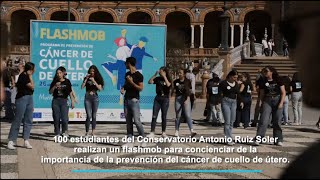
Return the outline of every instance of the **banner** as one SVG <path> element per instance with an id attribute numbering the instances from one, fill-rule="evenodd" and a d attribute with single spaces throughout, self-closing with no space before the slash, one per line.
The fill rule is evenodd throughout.
<path id="1" fill-rule="evenodd" d="M 91 65 L 96 65 L 104 80 L 105 84 L 104 89 L 98 93 L 99 97 L 99 106 L 97 116 L 97 121 L 125 121 L 123 109 L 123 99 L 121 98 L 120 89 L 123 83 L 125 71 L 120 64 L 130 55 L 136 58 L 137 62 L 136 66 L 138 71 L 142 72 L 144 79 L 144 88 L 140 93 L 141 122 L 151 122 L 152 118 L 152 113 L 153 101 L 156 94 L 154 85 L 147 82 L 160 67 L 165 65 L 166 49 L 166 25 L 118 24 L 96 23 L 72 22 L 48 21 L 43 21 L 31 20 L 31 54 L 30 59 L 36 66 L 36 70 L 33 77 L 35 83 L 34 100 L 34 121 L 53 121 L 51 105 L 52 101 L 52 95 L 48 93 L 50 85 L 55 75 L 56 69 L 60 66 L 64 66 L 67 70 L 67 77 L 71 82 L 79 102 L 74 109 L 69 108 L 69 121 L 84 121 L 86 117 L 84 105 L 85 89 L 81 89 L 81 85 Z"/>

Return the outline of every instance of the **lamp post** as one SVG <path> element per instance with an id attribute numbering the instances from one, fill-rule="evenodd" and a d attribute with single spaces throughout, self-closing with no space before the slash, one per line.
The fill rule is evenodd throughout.
<path id="1" fill-rule="evenodd" d="M 221 20 L 221 43 L 220 50 L 224 51 L 228 51 L 228 42 L 229 26 L 229 18 L 230 18 L 227 13 L 226 10 L 227 10 L 226 5 L 226 1 L 224 1 L 224 8 L 223 6 L 224 11 L 222 15 L 220 16 Z"/>

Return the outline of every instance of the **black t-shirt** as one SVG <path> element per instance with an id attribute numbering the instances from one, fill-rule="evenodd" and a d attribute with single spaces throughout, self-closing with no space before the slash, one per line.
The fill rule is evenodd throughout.
<path id="1" fill-rule="evenodd" d="M 156 84 L 156 94 L 162 96 L 162 95 L 169 96 L 171 84 L 169 87 L 167 86 L 163 77 L 157 77 L 153 80 L 153 84 Z"/>
<path id="2" fill-rule="evenodd" d="M 24 72 L 22 73 L 21 73 L 16 84 L 17 90 L 16 99 L 18 99 L 26 95 L 33 95 L 34 90 L 33 90 L 28 87 L 27 88 L 27 84 L 31 82 L 29 76 Z"/>
<path id="3" fill-rule="evenodd" d="M 220 83 L 215 83 L 214 84 L 213 79 L 211 79 L 207 82 L 206 86 L 207 90 L 207 94 L 209 95 L 209 100 L 210 104 L 216 105 L 220 103 L 221 99 L 219 95 L 219 90 L 218 92 L 219 84 Z"/>
<path id="4" fill-rule="evenodd" d="M 97 92 L 98 91 L 98 87 L 97 89 L 96 85 L 94 85 L 93 81 L 91 81 L 88 77 L 88 79 L 85 85 L 86 88 L 86 92 L 90 92 L 93 91 Z M 85 82 L 85 79 L 84 80 Z"/>
<path id="5" fill-rule="evenodd" d="M 235 86 L 231 87 L 227 82 L 227 80 L 222 81 L 219 85 L 219 94 L 221 94 L 224 96 L 222 97 L 227 97 L 232 99 L 236 99 L 237 98 L 237 94 L 239 94 L 239 85 L 236 81 L 235 84 Z"/>
<path id="6" fill-rule="evenodd" d="M 280 87 L 284 85 L 282 81 L 280 80 L 279 79 L 277 83 L 275 80 L 270 81 L 266 79 L 264 79 L 261 89 L 264 89 L 264 92 L 265 96 L 274 96 L 281 95 L 281 91 Z"/>
<path id="7" fill-rule="evenodd" d="M 140 91 L 133 86 L 133 85 L 128 82 L 127 83 L 127 79 L 125 79 L 125 85 L 123 86 L 126 91 L 124 96 L 126 100 L 127 99 L 134 99 L 132 98 L 140 99 Z M 125 78 L 128 76 L 131 76 L 133 80 L 134 83 L 138 85 L 139 83 L 143 82 L 143 75 L 138 71 L 137 71 L 134 73 L 132 75 L 130 71 L 126 73 Z"/>
<path id="8" fill-rule="evenodd" d="M 9 87 L 9 89 L 12 85 L 12 81 L 11 83 L 12 79 L 12 74 L 11 70 L 10 70 L 7 68 L 3 70 L 2 75 L 4 86 L 5 87 Z"/>
<path id="9" fill-rule="evenodd" d="M 53 97 L 56 98 L 66 98 L 64 99 L 68 98 L 68 97 L 72 91 L 72 86 L 70 81 L 68 80 L 70 79 L 64 79 L 66 80 L 62 81 L 60 85 L 55 89 L 54 88 Z M 53 81 L 50 86 L 50 90 L 57 82 L 57 81 Z"/>
<path id="10" fill-rule="evenodd" d="M 303 87 L 301 82 L 299 81 L 291 81 L 290 85 L 292 88 L 292 92 L 298 92 L 302 91 L 302 89 Z"/>
<path id="11" fill-rule="evenodd" d="M 190 80 L 185 78 L 184 81 L 180 81 L 180 79 L 176 79 L 173 83 L 174 83 L 175 93 L 176 93 L 176 97 L 183 95 L 185 98 L 186 99 L 189 95 L 190 97 L 191 91 L 191 82 Z"/>
<path id="12" fill-rule="evenodd" d="M 243 85 L 244 85 L 244 89 L 243 90 L 240 94 L 244 97 L 252 96 L 251 95 L 253 88 L 253 86 L 251 82 L 244 82 Z"/>

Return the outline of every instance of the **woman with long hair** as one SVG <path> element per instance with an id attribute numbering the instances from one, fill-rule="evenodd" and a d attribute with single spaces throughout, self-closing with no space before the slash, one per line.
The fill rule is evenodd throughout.
<path id="1" fill-rule="evenodd" d="M 176 94 L 175 101 L 175 110 L 176 114 L 175 129 L 175 136 L 179 136 L 179 131 L 181 114 L 183 111 L 191 134 L 191 137 L 194 137 L 197 133 L 193 130 L 192 126 L 191 111 L 191 104 L 190 100 L 191 88 L 191 81 L 186 78 L 186 70 L 184 69 L 180 69 L 178 73 L 179 78 L 177 79 L 173 82 L 174 88 Z"/>
<path id="2" fill-rule="evenodd" d="M 88 74 L 84 79 L 81 87 L 82 89 L 86 86 L 86 91 L 84 103 L 87 117 L 86 115 L 86 124 L 85 126 L 86 130 L 86 134 L 84 135 L 88 136 L 89 129 L 90 127 L 90 122 L 92 118 L 92 130 L 91 135 L 94 136 L 94 132 L 96 127 L 96 117 L 99 103 L 99 99 L 98 94 L 97 92 L 102 90 L 104 86 L 104 81 L 99 71 L 95 65 L 92 65 L 88 70 Z"/>
<path id="3" fill-rule="evenodd" d="M 273 132 L 273 136 L 275 139 L 275 144 L 281 146 L 283 145 L 283 138 L 281 126 L 282 117 L 283 109 L 286 93 L 284 85 L 281 78 L 280 78 L 276 69 L 271 66 L 266 66 L 262 71 L 265 77 L 263 83 L 261 83 L 260 92 L 260 96 L 262 100 L 262 109 L 261 118 L 258 127 L 256 137 L 255 145 L 259 145 L 261 143 L 257 139 L 258 135 L 261 139 L 265 136 L 268 125 L 270 122 L 270 115 L 272 115 Z"/>
<path id="4" fill-rule="evenodd" d="M 294 120 L 293 125 L 301 125 L 302 117 L 302 89 L 303 87 L 301 82 L 299 78 L 298 72 L 297 72 L 295 73 L 294 74 L 292 80 L 290 84 L 290 90 L 292 93 L 292 105 L 294 117 Z"/>
<path id="5" fill-rule="evenodd" d="M 169 71 L 167 67 L 163 66 L 152 76 L 148 82 L 150 84 L 156 84 L 156 94 L 157 94 L 154 100 L 153 109 L 152 121 L 151 126 L 151 132 L 148 137 L 154 137 L 154 134 L 157 121 L 158 114 L 161 108 L 162 128 L 162 137 L 166 137 L 166 122 L 167 114 L 169 107 L 169 96 L 172 80 Z M 160 76 L 157 77 L 158 73 Z"/>
<path id="6" fill-rule="evenodd" d="M 219 94 L 222 98 L 221 105 L 222 109 L 222 113 L 225 121 L 224 126 L 224 133 L 227 138 L 232 138 L 232 133 L 233 125 L 236 119 L 237 99 L 239 92 L 239 86 L 237 82 L 238 74 L 237 70 L 233 70 L 228 73 L 226 80 L 225 80 L 220 83 L 218 88 Z M 228 141 L 227 145 L 231 145 L 231 146 L 235 144 L 232 140 L 231 142 Z M 243 103 L 240 103 L 240 106 L 243 106 Z"/>
<path id="7" fill-rule="evenodd" d="M 16 84 L 17 89 L 16 102 L 15 100 L 16 105 L 15 114 L 13 121 L 11 125 L 10 131 L 8 139 L 9 139 L 8 145 L 8 149 L 15 149 L 15 146 L 14 141 L 16 141 L 18 136 L 21 123 L 22 121 L 23 123 L 23 132 L 24 146 L 29 149 L 33 149 L 29 142 L 30 132 L 32 127 L 33 115 L 33 111 L 34 105 L 33 101 L 34 83 L 32 76 L 35 70 L 35 66 L 33 63 L 29 62 L 25 64 L 24 72 L 20 74 L 20 75 Z"/>
<path id="8" fill-rule="evenodd" d="M 68 125 L 69 117 L 68 115 L 69 111 L 68 100 L 68 96 L 70 96 L 71 100 L 71 107 L 73 110 L 75 101 L 74 100 L 74 96 L 71 95 L 72 91 L 72 86 L 70 80 L 66 78 L 67 73 L 65 68 L 61 66 L 57 68 L 56 73 L 52 82 L 50 86 L 49 93 L 53 95 L 52 105 L 52 109 L 54 124 L 54 130 L 55 136 L 59 136 L 60 134 L 60 121 L 61 119 L 62 129 L 62 136 L 64 136 L 68 137 Z"/>
<path id="9" fill-rule="evenodd" d="M 243 103 L 243 107 L 241 110 L 241 118 L 244 123 L 244 126 L 245 130 L 248 126 L 249 128 L 250 120 L 250 112 L 252 101 L 252 97 L 251 95 L 252 91 L 255 91 L 254 87 L 251 81 L 251 79 L 249 73 L 245 72 L 243 73 L 242 74 L 242 83 L 240 86 L 240 95 Z"/>

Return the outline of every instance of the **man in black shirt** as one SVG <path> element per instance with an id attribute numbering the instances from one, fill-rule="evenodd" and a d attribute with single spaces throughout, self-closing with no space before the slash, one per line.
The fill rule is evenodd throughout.
<path id="1" fill-rule="evenodd" d="M 127 137 L 132 139 L 133 135 L 133 119 L 138 131 L 139 135 L 144 137 L 144 130 L 142 124 L 140 120 L 140 94 L 139 94 L 143 89 L 143 75 L 138 71 L 137 71 L 135 66 L 136 64 L 136 59 L 133 57 L 128 57 L 126 60 L 125 65 L 126 63 L 126 68 L 130 70 L 126 73 L 125 78 L 125 82 L 124 86 L 120 89 L 121 94 L 125 94 L 124 97 L 124 110 L 126 119 L 127 129 Z M 123 146 L 133 147 L 133 143 L 128 143 Z M 141 146 L 145 146 L 147 144 L 143 143 L 142 142 Z"/>

